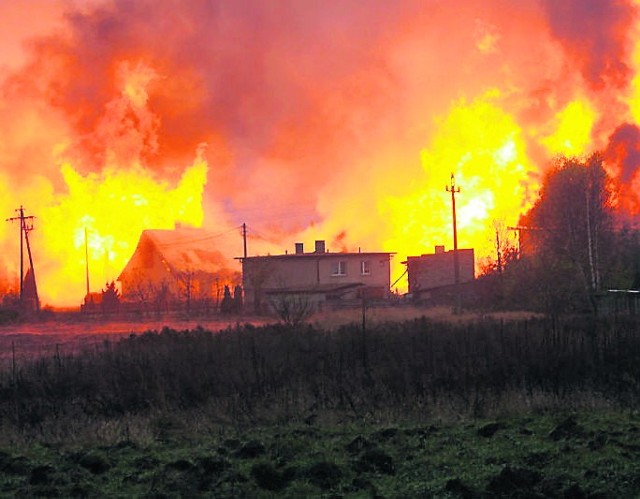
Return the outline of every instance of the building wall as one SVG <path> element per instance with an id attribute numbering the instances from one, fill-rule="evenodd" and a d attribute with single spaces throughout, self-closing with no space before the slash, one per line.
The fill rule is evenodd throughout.
<path id="1" fill-rule="evenodd" d="M 258 257 L 249 257 L 243 260 L 243 285 L 245 296 L 245 304 L 258 310 L 264 307 L 265 292 L 272 290 L 295 289 L 312 289 L 331 285 L 362 284 L 366 286 L 388 290 L 390 285 L 390 254 L 372 253 L 306 253 L 299 254 Z M 362 262 L 367 262 L 368 275 L 362 273 Z"/>
<path id="2" fill-rule="evenodd" d="M 424 290 L 455 284 L 454 263 L 454 252 L 452 251 L 442 251 L 432 254 L 427 254 L 416 257 L 407 257 L 408 288 L 409 294 Z M 458 249 L 459 273 L 459 282 L 462 283 L 473 281 L 475 274 L 475 270 L 474 253 L 473 249 Z"/>

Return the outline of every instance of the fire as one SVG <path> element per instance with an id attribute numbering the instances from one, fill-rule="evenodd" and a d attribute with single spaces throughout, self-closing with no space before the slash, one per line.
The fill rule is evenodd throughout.
<path id="1" fill-rule="evenodd" d="M 45 266 L 38 274 L 41 295 L 44 302 L 77 305 L 79 297 L 83 296 L 85 287 L 85 241 L 88 248 L 91 287 L 103 288 L 106 282 L 115 279 L 134 251 L 141 231 L 149 227 L 163 229 L 172 228 L 178 222 L 199 227 L 203 221 L 202 194 L 206 179 L 208 166 L 201 155 L 188 167 L 175 187 L 155 178 L 147 171 L 139 167 L 128 170 L 107 169 L 101 173 L 82 176 L 68 164 L 63 165 L 61 171 L 68 190 L 67 194 L 57 196 L 56 202 L 40 209 L 39 218 L 45 222 L 40 224 L 37 242 L 47 249 L 47 260 L 53 260 L 57 264 Z"/>
<path id="2" fill-rule="evenodd" d="M 636 69 L 636 73 L 631 82 L 631 94 L 629 100 L 629 105 L 633 117 L 633 121 L 637 124 L 640 124 L 640 41 L 635 46 L 633 54 L 633 63 Z"/>
<path id="3" fill-rule="evenodd" d="M 260 0 L 251 15 L 238 2 L 176 2 L 141 0 L 132 4 L 95 0 L 81 8 L 70 2 L 68 16 L 51 9 L 51 29 L 24 45 L 23 60 L 0 61 L 0 209 L 9 218 L 20 204 L 37 217 L 31 238 L 40 294 L 44 304 L 78 306 L 84 294 L 85 243 L 87 247 L 92 291 L 117 277 L 133 251 L 142 230 L 170 228 L 179 223 L 230 232 L 244 221 L 249 227 L 249 253 L 283 252 L 294 241 L 327 240 L 329 251 L 395 251 L 392 282 L 402 273 L 404 257 L 433 251 L 435 244 L 452 248 L 451 194 L 445 190 L 452 172 L 461 191 L 456 195 L 459 247 L 475 248 L 477 260 L 493 258 L 496 230 L 514 225 L 535 201 L 545 169 L 556 155 L 582 156 L 603 149 L 609 169 L 621 189 L 619 208 L 637 214 L 640 204 L 640 56 L 638 2 L 453 2 L 447 3 L 383 2 L 374 8 L 356 2 L 278 9 Z M 18 241 L 15 226 L 0 225 L 1 277 L 17 274 Z M 30 11 L 14 5 L 0 7 L 0 12 L 29 22 Z M 231 260 L 240 250 L 214 243 Z"/>
<path id="4" fill-rule="evenodd" d="M 197 227 L 203 224 L 203 193 L 208 171 L 204 145 L 198 146 L 194 162 L 185 168 L 177 182 L 173 182 L 152 171 L 144 160 L 157 151 L 158 117 L 149 109 L 147 88 L 157 77 L 155 71 L 143 64 L 132 64 L 123 60 L 116 72 L 116 79 L 120 93 L 109 102 L 96 128 L 93 140 L 102 146 L 104 162 L 99 169 L 87 168 L 88 173 L 83 173 L 68 161 L 62 161 L 58 170 L 64 187 L 54 192 L 54 186 L 43 177 L 38 178 L 30 189 L 40 194 L 30 199 L 29 208 L 37 211 L 36 229 L 32 235 L 39 292 L 42 303 L 60 306 L 78 306 L 86 290 L 86 269 L 88 265 L 91 290 L 102 289 L 106 283 L 115 280 L 135 249 L 140 233 L 147 228 L 168 229 L 179 223 Z M 68 142 L 60 142 L 54 148 L 54 157 L 63 158 L 72 151 Z"/>
<path id="5" fill-rule="evenodd" d="M 587 99 L 578 99 L 569 103 L 560 111 L 555 115 L 552 125 L 556 129 L 546 136 L 542 137 L 541 142 L 547 149 L 551 155 L 555 155 L 578 156 L 588 150 L 592 142 L 592 130 L 597 118 L 597 112 Z"/>
<path id="6" fill-rule="evenodd" d="M 454 103 L 446 116 L 439 120 L 438 131 L 427 148 L 422 151 L 421 158 L 425 176 L 409 194 L 399 198 L 386 198 L 381 206 L 381 216 L 392 220 L 389 228 L 395 228 L 383 242 L 385 249 L 398 252 L 401 257 L 432 252 L 435 245 L 442 244 L 452 248 L 452 216 L 450 194 L 445 189 L 453 172 L 460 191 L 456 198 L 459 247 L 472 248 L 481 256 L 492 253 L 495 235 L 493 225 L 496 220 L 506 225 L 517 225 L 519 215 L 531 205 L 537 189 L 537 170 L 527 157 L 523 131 L 512 117 L 499 106 L 499 92 L 491 91 L 471 102 L 461 99 Z"/>

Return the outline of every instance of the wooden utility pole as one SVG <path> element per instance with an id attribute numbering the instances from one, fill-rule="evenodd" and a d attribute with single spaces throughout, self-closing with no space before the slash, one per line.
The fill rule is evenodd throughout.
<path id="1" fill-rule="evenodd" d="M 502 272 L 503 265 L 502 264 L 501 244 L 498 230 L 497 227 L 495 231 L 496 237 L 496 246 L 497 266 L 497 270 L 500 275 Z"/>
<path id="2" fill-rule="evenodd" d="M 85 252 L 86 274 L 86 295 L 87 299 L 89 298 L 90 290 L 89 271 L 88 248 L 88 240 L 87 229 L 85 226 L 84 230 L 85 242 Z"/>
<path id="3" fill-rule="evenodd" d="M 243 223 L 242 226 L 243 246 L 243 256 L 246 260 L 247 256 L 247 228 L 246 223 Z"/>
<path id="4" fill-rule="evenodd" d="M 455 195 L 460 192 L 460 188 L 455 185 L 455 179 L 452 171 L 450 181 L 450 185 L 446 186 L 446 191 L 451 193 L 452 212 L 453 230 L 453 249 L 454 271 L 454 283 L 456 298 L 456 305 L 455 303 L 454 313 L 459 313 L 461 308 L 461 300 L 460 287 L 458 247 L 457 236 L 457 225 L 456 212 Z"/>
<path id="5" fill-rule="evenodd" d="M 20 241 L 20 302 L 24 307 L 25 295 L 24 282 L 25 278 L 24 269 L 24 246 L 26 245 L 29 262 L 30 276 L 32 280 L 32 289 L 35 309 L 39 311 L 39 303 L 32 255 L 29 242 L 28 234 L 33 228 L 33 224 L 34 216 L 24 216 L 24 207 L 20 205 L 20 208 L 16 209 L 17 216 L 6 219 L 6 221 L 20 221 L 20 227 L 19 233 Z"/>

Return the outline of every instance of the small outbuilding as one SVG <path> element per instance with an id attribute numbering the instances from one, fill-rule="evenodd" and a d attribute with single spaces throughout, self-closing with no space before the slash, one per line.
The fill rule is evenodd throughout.
<path id="1" fill-rule="evenodd" d="M 413 298 L 418 300 L 429 299 L 432 295 L 437 294 L 439 289 L 448 293 L 453 292 L 452 288 L 455 284 L 455 259 L 453 250 L 446 251 L 443 245 L 437 245 L 433 254 L 423 254 L 419 256 L 409 256 L 405 262 L 407 266 L 408 292 Z M 458 284 L 472 283 L 475 277 L 474 249 L 457 249 L 458 263 Z"/>

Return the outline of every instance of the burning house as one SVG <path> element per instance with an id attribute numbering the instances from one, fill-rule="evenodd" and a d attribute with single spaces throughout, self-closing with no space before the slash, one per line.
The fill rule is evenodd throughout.
<path id="1" fill-rule="evenodd" d="M 194 304 L 205 303 L 217 306 L 221 302 L 224 286 L 236 286 L 240 280 L 239 273 L 230 269 L 228 262 L 221 252 L 212 248 L 212 240 L 216 236 L 203 229 L 184 228 L 178 227 L 173 230 L 143 230 L 135 251 L 118 278 L 123 301 L 150 304 L 163 308 L 167 308 L 178 303 Z"/>
<path id="2" fill-rule="evenodd" d="M 388 297 L 390 285 L 390 260 L 393 253 L 385 252 L 350 252 L 330 253 L 325 246 L 325 241 L 317 240 L 313 252 L 304 252 L 303 243 L 296 243 L 294 253 L 289 254 L 247 257 L 241 259 L 245 306 L 250 310 L 260 313 L 273 308 L 279 303 L 292 297 L 303 300 L 315 309 L 321 309 L 327 305 L 331 306 L 362 298 L 375 299 L 384 299 Z"/>
<path id="3" fill-rule="evenodd" d="M 446 251 L 443 245 L 437 245 L 433 254 L 424 254 L 420 256 L 409 256 L 406 261 L 408 281 L 408 293 L 418 300 L 430 298 L 432 294 L 436 294 L 451 290 L 455 284 L 455 262 L 453 250 Z M 474 249 L 457 249 L 459 277 L 458 281 L 460 284 L 472 282 L 475 277 Z"/>

